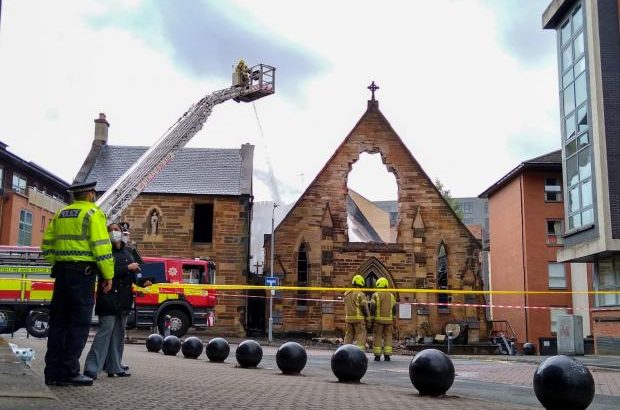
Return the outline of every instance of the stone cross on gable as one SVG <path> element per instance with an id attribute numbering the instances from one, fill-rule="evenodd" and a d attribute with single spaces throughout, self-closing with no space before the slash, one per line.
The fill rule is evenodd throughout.
<path id="1" fill-rule="evenodd" d="M 371 96 L 371 101 L 375 101 L 375 91 L 379 89 L 380 87 L 376 85 L 374 81 L 372 81 L 370 86 L 366 87 L 371 91 L 372 95 Z"/>

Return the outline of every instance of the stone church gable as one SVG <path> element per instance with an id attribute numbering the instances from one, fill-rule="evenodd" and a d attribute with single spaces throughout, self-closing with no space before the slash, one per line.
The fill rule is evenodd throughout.
<path id="1" fill-rule="evenodd" d="M 464 289 L 463 276 L 468 273 L 468 288 L 480 288 L 478 256 L 480 249 L 479 243 L 460 220 L 379 109 L 378 101 L 369 100 L 367 110 L 275 230 L 275 275 L 280 277 L 283 285 L 304 286 L 347 287 L 355 273 L 361 272 L 371 284 L 379 277 L 386 277 L 392 286 L 399 288 L 423 288 Z M 388 171 L 394 174 L 398 189 L 398 217 L 395 243 L 371 242 L 349 242 L 347 220 L 347 179 L 353 165 L 363 152 L 373 154 L 379 154 Z M 275 332 L 306 332 L 316 334 L 338 334 L 344 328 L 342 304 L 333 301 L 339 295 L 309 291 L 298 293 L 308 300 L 281 300 L 275 306 L 275 315 L 282 318 L 274 328 Z M 400 335 L 416 334 L 420 323 L 427 322 L 434 333 L 441 333 L 446 322 L 457 320 L 476 322 L 476 327 L 484 327 L 484 309 L 447 306 L 438 309 L 437 303 L 464 302 L 464 296 L 418 292 L 398 294 L 401 303 L 412 303 L 412 318 L 399 320 Z M 270 259 L 270 244 L 265 241 L 266 260 Z M 300 258 L 300 237 L 304 243 L 304 255 Z M 440 244 L 444 245 L 445 255 L 439 255 Z M 299 283 L 300 271 L 307 282 Z M 475 296 L 476 301 L 482 302 L 482 298 Z"/>

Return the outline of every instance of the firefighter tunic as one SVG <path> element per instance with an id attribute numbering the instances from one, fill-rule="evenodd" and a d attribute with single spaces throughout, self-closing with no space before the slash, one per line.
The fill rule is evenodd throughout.
<path id="1" fill-rule="evenodd" d="M 365 320 L 369 315 L 367 301 L 364 293 L 358 290 L 345 292 L 344 300 L 345 308 L 345 321 L 346 325 L 344 343 L 347 344 L 353 343 L 363 350 L 365 349 L 366 341 L 366 325 Z"/>
<path id="2" fill-rule="evenodd" d="M 373 352 L 375 356 L 379 356 L 383 353 L 386 357 L 392 354 L 393 325 L 396 303 L 395 296 L 389 292 L 374 292 L 371 298 L 372 311 L 374 312 L 373 339 Z"/>

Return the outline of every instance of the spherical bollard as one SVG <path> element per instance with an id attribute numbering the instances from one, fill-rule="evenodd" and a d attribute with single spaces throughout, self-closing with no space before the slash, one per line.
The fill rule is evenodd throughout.
<path id="1" fill-rule="evenodd" d="M 528 342 L 523 345 L 523 351 L 524 355 L 534 355 L 536 352 L 536 346 L 533 344 Z"/>
<path id="2" fill-rule="evenodd" d="M 173 356 L 177 354 L 181 348 L 181 342 L 179 338 L 173 335 L 169 335 L 171 336 L 166 336 L 163 340 L 162 346 L 162 350 L 165 355 L 171 355 Z"/>
<path id="3" fill-rule="evenodd" d="M 340 382 L 359 382 L 366 373 L 368 362 L 366 355 L 359 347 L 351 344 L 345 344 L 337 349 L 331 357 L 331 369 Z"/>
<path id="4" fill-rule="evenodd" d="M 161 350 L 163 342 L 163 337 L 159 334 L 155 333 L 148 336 L 145 341 L 146 347 L 149 352 L 158 352 Z"/>
<path id="5" fill-rule="evenodd" d="M 279 369 L 285 374 L 297 374 L 301 372 L 305 366 L 307 361 L 307 354 L 303 346 L 295 342 L 287 342 L 280 346 L 276 354 L 276 363 Z"/>
<path id="6" fill-rule="evenodd" d="M 250 367 L 255 367 L 259 364 L 262 359 L 263 353 L 262 348 L 259 343 L 253 340 L 246 340 L 239 344 L 235 352 L 236 358 L 240 366 L 245 368 Z"/>
<path id="7" fill-rule="evenodd" d="M 228 343 L 226 339 L 220 338 L 214 338 L 209 341 L 205 349 L 205 352 L 209 360 L 213 362 L 224 362 L 227 358 L 230 352 L 230 348 Z"/>
<path id="8" fill-rule="evenodd" d="M 199 357 L 202 353 L 204 347 L 203 343 L 199 338 L 195 337 L 189 337 L 183 341 L 181 348 L 182 354 L 187 358 L 195 359 Z"/>
<path id="9" fill-rule="evenodd" d="M 454 366 L 449 356 L 436 349 L 425 349 L 414 356 L 409 366 L 409 377 L 414 387 L 418 390 L 420 395 L 424 395 L 437 396 L 445 394 L 452 385 L 455 377 L 455 371 Z"/>
<path id="10" fill-rule="evenodd" d="M 574 358 L 562 355 L 558 355 L 549 358 L 542 362 L 535 372 L 533 382 L 535 394 L 540 403 L 548 410 L 558 409 L 567 410 L 577 410 L 586 409 L 592 401 L 595 393 L 595 385 L 594 380 L 589 370 L 581 363 Z"/>

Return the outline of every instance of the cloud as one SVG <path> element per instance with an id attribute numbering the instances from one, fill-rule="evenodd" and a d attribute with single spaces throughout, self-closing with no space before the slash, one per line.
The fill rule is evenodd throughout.
<path id="1" fill-rule="evenodd" d="M 556 51 L 555 36 L 550 32 L 542 30 L 542 14 L 547 2 L 515 0 L 484 0 L 485 4 L 489 6 L 498 17 L 497 28 L 500 40 L 510 53 L 523 63 L 538 64 L 546 60 L 551 56 L 555 55 Z"/>
<path id="2" fill-rule="evenodd" d="M 131 30 L 149 45 L 167 49 L 176 63 L 189 74 L 200 79 L 216 77 L 225 78 L 230 81 L 233 66 L 242 58 L 250 65 L 264 63 L 276 67 L 276 83 L 278 89 L 295 97 L 299 96 L 302 91 L 303 82 L 299 79 L 308 80 L 322 72 L 326 64 L 300 47 L 271 32 L 268 27 L 260 25 L 240 9 L 228 3 L 224 5 L 218 2 L 207 0 L 184 0 L 170 1 L 159 0 L 146 2 L 139 6 L 128 9 L 110 8 L 105 12 L 91 18 L 93 27 L 102 28 L 111 25 Z"/>

